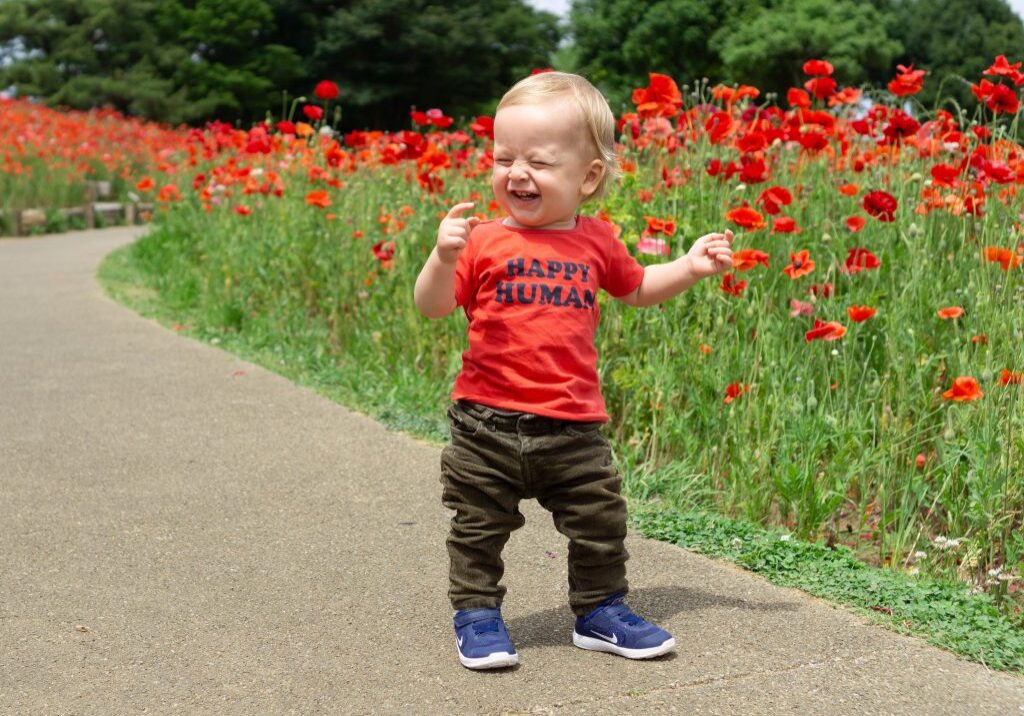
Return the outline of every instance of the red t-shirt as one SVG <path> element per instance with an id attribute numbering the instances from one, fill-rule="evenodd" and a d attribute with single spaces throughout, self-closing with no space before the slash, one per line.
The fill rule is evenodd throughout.
<path id="1" fill-rule="evenodd" d="M 508 227 L 496 220 L 476 225 L 456 265 L 455 299 L 468 316 L 469 349 L 463 354 L 463 366 L 453 388 L 452 399 L 465 399 L 494 407 L 577 421 L 608 421 L 597 373 L 597 355 L 594 339 L 600 313 L 596 298 L 599 287 L 615 297 L 627 296 L 640 285 L 645 271 L 603 220 L 580 216 L 575 229 L 549 230 Z"/>

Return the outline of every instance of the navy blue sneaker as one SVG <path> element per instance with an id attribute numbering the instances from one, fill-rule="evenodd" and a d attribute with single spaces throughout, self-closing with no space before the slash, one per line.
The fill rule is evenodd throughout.
<path id="1" fill-rule="evenodd" d="M 573 644 L 580 648 L 613 653 L 632 659 L 647 659 L 665 654 L 675 648 L 675 640 L 668 632 L 638 616 L 624 603 L 622 594 L 614 594 L 585 616 L 577 617 L 573 634 Z"/>
<path id="2" fill-rule="evenodd" d="M 498 608 L 481 608 L 479 609 L 465 609 L 457 611 L 453 618 L 460 661 L 463 666 L 472 669 L 486 669 L 512 666 L 518 664 L 518 657 Z"/>

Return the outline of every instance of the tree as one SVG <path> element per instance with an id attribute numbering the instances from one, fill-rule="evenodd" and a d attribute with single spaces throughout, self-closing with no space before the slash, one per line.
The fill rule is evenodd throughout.
<path id="1" fill-rule="evenodd" d="M 718 51 L 707 42 L 730 17 L 735 17 L 756 3 L 751 0 L 660 0 L 653 2 L 634 0 L 574 0 L 570 20 L 575 46 L 572 55 L 576 70 L 585 75 L 603 91 L 616 111 L 630 105 L 631 88 L 646 86 L 649 72 L 668 74 L 681 83 L 693 83 L 703 77 L 722 79 L 723 67 Z"/>
<path id="2" fill-rule="evenodd" d="M 894 60 L 902 50 L 901 44 L 889 35 L 893 17 L 869 4 L 853 0 L 781 0 L 766 7 L 752 8 L 742 15 L 731 19 L 714 37 L 711 44 L 720 53 L 726 79 L 754 85 L 763 90 L 784 94 L 789 87 L 800 86 L 808 78 L 801 72 L 804 61 L 813 58 L 827 59 L 835 68 L 835 77 L 840 84 L 853 85 L 890 76 L 894 70 Z"/>
<path id="3" fill-rule="evenodd" d="M 437 107 L 454 116 L 493 110 L 493 102 L 515 81 L 528 74 L 532 68 L 547 67 L 560 35 L 555 15 L 530 9 L 522 0 L 466 0 L 460 3 L 440 4 L 426 0 L 353 0 L 333 9 L 319 25 L 311 65 L 317 75 L 339 82 L 346 127 L 400 128 L 408 126 L 411 104 L 423 109 Z"/>
<path id="4" fill-rule="evenodd" d="M 1024 44 L 1024 24 L 1003 0 L 893 0 L 893 11 L 897 18 L 894 35 L 904 46 L 903 52 L 898 55 L 898 61 L 907 65 L 913 63 L 916 69 L 925 69 L 929 72 L 924 88 L 916 98 L 929 108 L 939 102 L 951 108 L 954 102 L 972 109 L 977 104 L 970 91 L 969 82 L 977 83 L 996 55 L 1005 54 L 1013 61 L 1020 60 L 1019 54 Z"/>
<path id="5" fill-rule="evenodd" d="M 172 0 L 14 0 L 0 4 L 0 42 L 8 48 L 8 65 L 0 70 L 0 86 L 14 85 L 18 95 L 45 98 L 48 104 L 84 108 L 106 104 L 126 112 L 173 123 L 194 122 L 215 117 L 231 120 L 256 117 L 277 106 L 277 86 L 301 73 L 301 61 L 291 48 L 265 43 L 264 36 L 274 17 L 264 0 L 200 0 L 191 3 Z"/>

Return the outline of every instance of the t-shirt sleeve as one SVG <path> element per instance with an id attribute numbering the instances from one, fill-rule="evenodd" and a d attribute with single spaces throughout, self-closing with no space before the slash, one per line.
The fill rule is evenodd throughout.
<path id="1" fill-rule="evenodd" d="M 613 297 L 620 298 L 629 294 L 636 290 L 642 282 L 644 274 L 644 268 L 630 253 L 624 243 L 612 235 L 608 237 L 606 268 L 601 287 Z"/>

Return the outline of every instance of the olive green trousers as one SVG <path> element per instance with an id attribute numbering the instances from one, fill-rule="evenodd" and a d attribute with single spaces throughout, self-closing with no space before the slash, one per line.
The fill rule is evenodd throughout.
<path id="1" fill-rule="evenodd" d="M 585 423 L 552 419 L 528 413 L 512 413 L 461 401 L 452 404 L 448 412 L 452 439 L 441 455 L 442 503 L 454 512 L 447 544 L 450 560 L 450 597 L 453 609 L 499 608 L 507 590 L 500 583 L 505 568 L 501 553 L 512 531 L 525 524 L 518 502 L 533 497 L 552 514 L 555 528 L 569 539 L 568 560 L 569 604 L 576 615 L 585 615 L 611 594 L 627 592 L 625 563 L 629 557 L 625 547 L 627 508 L 620 491 L 621 477 L 613 464 L 610 446 L 600 429 L 602 423 Z"/>

